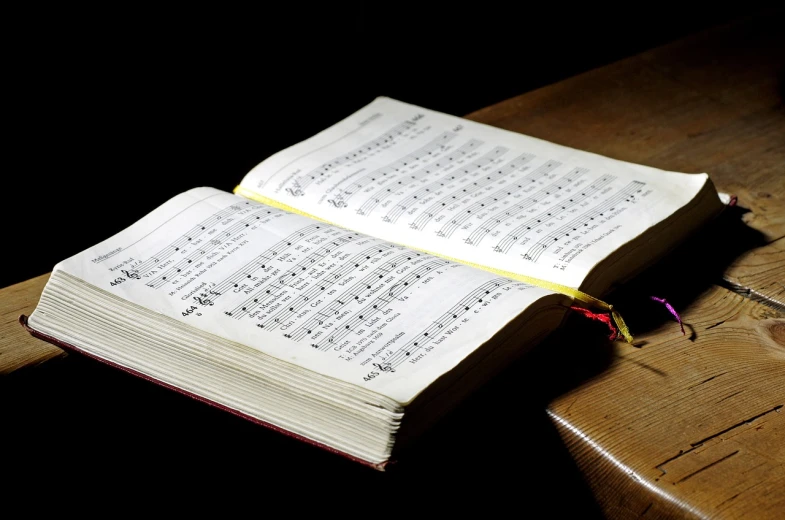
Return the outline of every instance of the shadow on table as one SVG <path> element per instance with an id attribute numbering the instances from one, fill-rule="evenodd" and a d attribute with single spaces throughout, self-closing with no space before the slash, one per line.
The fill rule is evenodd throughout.
<path id="1" fill-rule="evenodd" d="M 375 514 L 412 512 L 457 513 L 530 512 L 542 506 L 558 516 L 601 518 L 599 506 L 545 411 L 549 401 L 600 373 L 612 362 L 615 347 L 604 326 L 572 314 L 562 328 L 447 415 L 411 447 L 384 474 L 294 440 L 75 354 L 1 379 L 6 474 L 15 476 L 7 491 L 40 495 L 64 493 L 94 507 L 116 501 L 142 507 L 159 499 L 164 510 L 219 508 L 225 511 L 236 505 L 251 505 L 263 514 L 266 508 L 286 507 L 292 512 Z M 650 294 L 668 299 L 677 310 L 683 309 L 703 291 L 721 279 L 722 270 L 742 252 L 762 244 L 762 238 L 741 222 L 742 208 L 731 208 L 695 237 L 646 272 L 613 292 L 612 299 L 636 332 L 650 330 L 673 320 L 664 308 L 649 299 Z"/>
<path id="2" fill-rule="evenodd" d="M 683 312 L 705 291 L 714 285 L 729 286 L 723 279 L 724 271 L 742 254 L 752 249 L 763 246 L 767 243 L 763 234 L 746 225 L 742 219 L 747 209 L 737 206 L 731 206 L 696 234 L 637 277 L 618 287 L 608 296 L 606 301 L 612 302 L 623 315 L 634 334 L 651 331 L 670 322 L 677 328 L 677 322 L 663 304 L 652 300 L 652 296 L 667 300 L 677 312 Z M 690 327 L 689 323 L 685 323 L 685 332 L 693 341 L 697 339 L 697 333 Z"/>
<path id="3" fill-rule="evenodd" d="M 402 514 L 406 511 L 440 513 L 528 511 L 539 505 L 583 518 L 600 518 L 599 510 L 533 389 L 538 378 L 559 377 L 559 366 L 547 367 L 548 374 L 533 375 L 536 370 L 508 370 L 436 425 L 387 472 L 382 473 L 302 443 L 76 354 L 0 380 L 3 397 L 4 474 L 15 476 L 6 488 L 10 496 L 46 497 L 50 504 L 61 496 L 93 509 L 120 502 L 136 509 L 160 505 L 165 510 L 221 508 L 224 512 L 238 506 L 306 513 Z"/>

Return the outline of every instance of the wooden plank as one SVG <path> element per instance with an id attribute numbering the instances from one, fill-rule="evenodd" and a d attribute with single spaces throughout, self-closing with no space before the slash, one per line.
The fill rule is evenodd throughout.
<path id="1" fill-rule="evenodd" d="M 674 171 L 709 172 L 719 190 L 738 195 L 738 205 L 690 246 L 642 277 L 635 289 L 614 297 L 614 303 L 630 301 L 632 309 L 656 290 L 675 304 L 687 325 L 686 337 L 673 322 L 648 327 L 645 316 L 627 315 L 642 349 L 615 342 L 601 348 L 564 329 L 545 346 L 559 352 L 557 363 L 562 374 L 580 373 L 592 361 L 576 353 L 585 347 L 609 354 L 608 364 L 565 390 L 554 392 L 547 410 L 587 480 L 603 513 L 610 518 L 653 517 L 781 518 L 785 511 L 785 324 L 780 309 L 785 280 L 782 238 L 785 234 L 785 123 L 780 78 L 785 56 L 785 37 L 774 17 L 748 20 L 713 30 L 522 95 L 471 114 L 471 119 L 608 156 Z M 738 295 L 716 284 L 732 285 Z M 569 351 L 564 345 L 581 345 Z"/>
<path id="2" fill-rule="evenodd" d="M 785 236 L 785 179 L 780 175 L 785 161 L 785 114 L 779 101 L 776 70 L 784 54 L 782 31 L 765 29 L 770 22 L 757 20 L 753 23 L 737 24 L 704 33 L 517 97 L 471 114 L 468 118 L 613 157 L 678 171 L 708 171 L 720 189 L 738 194 L 740 205 L 753 210 L 744 216 L 749 225 L 761 231 L 767 241 Z M 49 349 L 35 349 L 22 342 L 22 353 L 13 353 L 7 339 L 0 358 L 0 370 L 10 370 L 47 359 Z M 17 290 L 26 301 L 6 300 L 13 306 L 31 308 L 38 293 L 31 287 L 29 296 L 23 282 Z M 3 315 L 4 334 L 17 333 L 13 325 L 12 315 Z"/>
<path id="3" fill-rule="evenodd" d="M 18 321 L 19 314 L 29 315 L 35 307 L 45 284 L 49 277 L 48 273 L 32 279 L 4 288 L 0 290 L 0 375 L 4 375 L 23 367 L 35 365 L 50 359 L 64 355 L 61 349 L 32 337 L 22 328 Z"/>
<path id="4" fill-rule="evenodd" d="M 785 509 L 785 394 L 785 320 L 779 311 L 714 285 L 702 293 L 681 315 L 695 333 L 694 337 L 681 335 L 679 328 L 670 322 L 638 337 L 646 345 L 640 349 L 620 342 L 614 344 L 609 366 L 587 382 L 555 398 L 547 408 L 607 517 L 669 517 L 678 516 L 780 518 Z"/>
<path id="5" fill-rule="evenodd" d="M 690 516 L 776 518 L 784 513 L 785 421 L 785 322 L 778 310 L 709 283 L 700 291 L 685 290 L 673 298 L 692 334 L 683 337 L 671 321 L 648 329 L 633 319 L 642 348 L 607 342 L 608 365 L 567 390 L 561 389 L 549 400 L 548 411 L 607 517 L 657 517 Z M 472 119 L 605 155 L 676 171 L 707 171 L 721 190 L 737 194 L 747 227 L 761 234 L 740 242 L 750 252 L 735 256 L 723 275 L 727 281 L 774 298 L 781 267 L 782 238 L 785 234 L 785 181 L 782 174 L 785 161 L 785 121 L 778 81 L 784 55 L 784 36 L 773 17 L 722 27 L 523 95 L 469 115 Z M 38 353 L 37 348 L 54 349 L 27 336 L 15 321 L 19 313 L 32 310 L 46 278 L 42 277 L 0 291 L 0 372 L 45 359 L 60 352 Z M 582 371 L 581 358 L 565 355 L 567 348 L 592 349 L 584 337 L 571 337 L 568 330 L 545 344 L 558 353 L 558 374 Z M 701 265 L 684 270 L 682 277 L 699 272 Z M 724 278 L 720 270 L 714 283 Z"/>
<path id="6" fill-rule="evenodd" d="M 747 224 L 762 233 L 768 242 L 785 236 L 785 137 L 785 110 L 782 103 L 780 72 L 785 62 L 785 33 L 778 25 L 779 17 L 759 18 L 714 29 L 510 99 L 470 114 L 470 119 L 611 157 L 675 171 L 709 173 L 719 190 L 738 195 L 740 206 L 751 210 L 745 217 Z"/>
<path id="7" fill-rule="evenodd" d="M 785 313 L 785 237 L 765 246 L 748 251 L 734 261 L 724 273 L 724 280 L 728 283 L 731 290 L 744 294 L 753 299 L 767 304 Z"/>

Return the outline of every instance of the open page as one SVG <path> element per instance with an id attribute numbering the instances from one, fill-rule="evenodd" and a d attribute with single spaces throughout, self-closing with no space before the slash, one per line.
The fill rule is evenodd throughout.
<path id="1" fill-rule="evenodd" d="M 266 197 L 325 220 L 398 243 L 465 261 L 577 287 L 596 264 L 620 247 L 692 200 L 707 181 L 708 175 L 675 173 L 615 160 L 385 98 L 379 98 L 351 116 L 310 139 L 270 157 L 247 174 L 235 192 L 248 197 Z"/>
<path id="2" fill-rule="evenodd" d="M 337 379 L 360 385 L 405 403 L 441 375 L 451 369 L 531 305 L 544 297 L 557 303 L 564 299 L 547 291 L 351 231 L 325 224 L 210 188 L 197 188 L 175 197 L 121 233 L 57 265 L 55 271 L 64 271 L 102 290 L 206 332 L 252 347 L 269 355 Z M 34 313 L 30 321 L 34 327 L 38 316 Z"/>

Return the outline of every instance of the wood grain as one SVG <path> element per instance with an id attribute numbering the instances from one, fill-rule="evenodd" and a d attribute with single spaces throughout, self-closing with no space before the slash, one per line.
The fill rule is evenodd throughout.
<path id="1" fill-rule="evenodd" d="M 609 518 L 692 516 L 738 518 L 750 513 L 753 518 L 775 518 L 785 510 L 785 407 L 785 320 L 780 312 L 715 285 L 704 292 L 681 315 L 696 337 L 683 336 L 670 322 L 637 338 L 646 344 L 641 349 L 622 343 L 615 343 L 613 360 L 609 367 L 592 380 L 554 399 L 548 408 L 550 414 Z"/>
<path id="2" fill-rule="evenodd" d="M 755 300 L 763 302 L 785 313 L 785 237 L 765 246 L 748 251 L 734 261 L 725 272 L 723 279 L 729 284 L 729 289 L 742 293 Z"/>
<path id="3" fill-rule="evenodd" d="M 470 119 L 611 157 L 673 171 L 709 173 L 719 190 L 737 195 L 741 207 L 751 210 L 746 217 L 748 225 L 764 234 L 768 242 L 785 236 L 785 108 L 782 103 L 785 56 L 785 36 L 779 25 L 781 17 L 772 16 L 721 27 L 530 92 L 470 114 Z"/>
<path id="4" fill-rule="evenodd" d="M 45 284 L 49 277 L 48 273 L 32 279 L 4 288 L 0 290 L 0 375 L 4 375 L 23 367 L 32 366 L 53 358 L 64 355 L 62 350 L 52 345 L 36 339 L 31 336 L 19 325 L 18 318 L 20 314 L 29 314 L 33 311 Z"/>
<path id="5" fill-rule="evenodd" d="M 596 377 L 552 399 L 547 410 L 592 489 L 602 512 L 610 518 L 782 518 L 785 514 L 785 340 L 785 321 L 781 315 L 785 278 L 785 110 L 782 103 L 785 38 L 774 17 L 753 19 L 719 28 L 528 93 L 471 114 L 470 119 L 604 155 L 673 171 L 708 172 L 719 190 L 737 195 L 741 225 L 732 225 L 713 236 L 715 256 L 706 250 L 700 264 L 712 264 L 713 257 L 739 253 L 718 271 L 715 279 L 696 297 L 685 287 L 679 308 L 691 334 L 683 336 L 671 322 L 636 335 L 642 349 L 616 342 L 612 363 Z M 671 269 L 700 278 L 699 251 L 671 263 Z M 577 369 L 563 362 L 565 372 Z M 642 286 L 652 287 L 665 276 Z M 570 343 L 569 334 L 558 341 Z"/>
<path id="6" fill-rule="evenodd" d="M 597 503 L 608 518 L 647 517 L 782 518 L 785 513 L 785 324 L 781 308 L 785 279 L 785 110 L 782 103 L 785 38 L 777 17 L 761 17 L 718 28 L 511 99 L 467 116 L 474 120 L 608 156 L 675 171 L 708 172 L 720 190 L 738 195 L 739 217 L 746 224 L 742 241 L 736 227 L 723 238 L 742 248 L 712 282 L 696 293 L 684 292 L 678 307 L 692 335 L 683 336 L 672 321 L 637 333 L 642 349 L 619 343 L 609 345 L 612 356 L 607 368 L 580 384 L 554 394 L 547 407 L 550 416 L 593 491 Z M 47 274 L 0 291 L 0 374 L 62 354 L 58 349 L 29 337 L 16 322 L 19 313 L 30 313 L 46 280 Z M 584 341 L 566 332 L 557 339 L 568 344 Z M 560 371 L 578 370 L 568 358 L 560 360 Z"/>

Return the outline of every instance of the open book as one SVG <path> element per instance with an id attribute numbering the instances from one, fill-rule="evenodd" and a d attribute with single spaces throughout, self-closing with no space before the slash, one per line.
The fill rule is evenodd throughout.
<path id="1" fill-rule="evenodd" d="M 269 157 L 246 175 L 233 194 L 201 186 L 181 193 L 116 235 L 56 265 L 27 327 L 34 335 L 88 355 L 273 428 L 379 468 L 449 409 L 560 325 L 569 307 L 584 295 L 600 297 L 671 249 L 719 212 L 723 205 L 708 175 L 675 173 L 615 160 L 385 98 L 380 98 L 320 134 Z"/>

